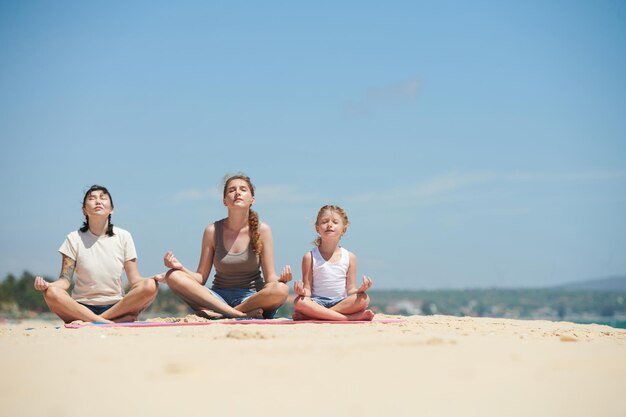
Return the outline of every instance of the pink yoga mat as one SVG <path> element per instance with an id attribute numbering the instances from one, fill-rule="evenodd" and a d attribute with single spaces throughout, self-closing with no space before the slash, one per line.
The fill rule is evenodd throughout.
<path id="1" fill-rule="evenodd" d="M 287 319 L 283 320 L 244 319 L 229 319 L 225 320 L 215 320 L 203 322 L 143 322 L 105 323 L 83 323 L 77 324 L 71 323 L 65 324 L 65 328 L 69 328 L 74 329 L 88 327 L 160 327 L 183 326 L 198 326 L 218 324 L 234 325 L 243 324 L 279 325 L 314 324 L 370 324 L 368 323 L 380 324 L 401 323 L 406 320 L 400 319 L 386 319 L 367 321 L 333 321 L 311 320 L 303 320 L 295 321 Z"/>

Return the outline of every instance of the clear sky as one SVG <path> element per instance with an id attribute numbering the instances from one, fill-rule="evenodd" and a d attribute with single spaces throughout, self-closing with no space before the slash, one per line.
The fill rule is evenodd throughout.
<path id="1" fill-rule="evenodd" d="M 299 272 L 302 255 L 312 247 L 314 218 L 320 206 L 332 202 L 345 208 L 352 222 L 342 244 L 358 256 L 358 275 L 371 275 L 375 288 L 442 288 L 543 286 L 626 273 L 626 3 L 619 1 L 343 1 L 287 2 L 159 1 L 0 1 L 0 118 L 2 211 L 0 217 L 0 276 L 24 271 L 57 277 L 62 260 L 57 251 L 67 233 L 79 227 L 83 219 L 80 207 L 84 191 L 93 183 L 109 187 L 115 204 L 113 223 L 133 233 L 143 276 L 163 272 L 162 255 L 170 248 L 190 270 L 197 266 L 203 228 L 226 214 L 219 191 L 223 174 L 244 171 L 257 185 L 257 211 L 274 233 L 277 269 L 287 262 Z"/>

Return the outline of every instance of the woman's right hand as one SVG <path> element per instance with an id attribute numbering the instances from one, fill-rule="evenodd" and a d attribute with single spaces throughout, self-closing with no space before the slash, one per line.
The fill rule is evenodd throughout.
<path id="1" fill-rule="evenodd" d="M 292 280 L 292 273 L 291 269 L 289 265 L 286 265 L 283 269 L 281 273 L 278 281 L 280 282 L 287 283 Z"/>
<path id="2" fill-rule="evenodd" d="M 169 251 L 165 254 L 164 259 L 164 264 L 167 268 L 172 269 L 180 270 L 183 269 L 183 265 L 175 258 L 172 251 Z"/>
<path id="3" fill-rule="evenodd" d="M 42 277 L 40 276 L 36 276 L 34 283 L 34 289 L 38 291 L 42 291 L 42 292 L 47 290 L 50 284 Z"/>

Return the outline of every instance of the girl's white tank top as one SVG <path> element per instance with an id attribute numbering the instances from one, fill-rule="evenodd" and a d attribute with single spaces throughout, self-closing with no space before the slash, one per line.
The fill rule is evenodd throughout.
<path id="1" fill-rule="evenodd" d="M 326 261 L 321 255 L 317 247 L 311 251 L 312 255 L 312 296 L 333 298 L 338 297 L 346 297 L 347 293 L 346 291 L 347 275 L 349 264 L 349 253 L 345 248 L 341 247 L 341 259 L 336 263 L 331 263 Z"/>

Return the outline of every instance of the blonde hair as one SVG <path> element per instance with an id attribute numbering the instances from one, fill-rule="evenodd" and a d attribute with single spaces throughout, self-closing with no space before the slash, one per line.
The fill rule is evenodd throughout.
<path id="1" fill-rule="evenodd" d="M 249 234 L 251 241 L 253 250 L 259 257 L 262 253 L 263 247 L 261 240 L 260 232 L 259 228 L 260 224 L 258 213 L 250 209 L 248 218 Z M 253 197 L 255 194 L 255 188 L 251 181 L 251 178 L 242 173 L 239 173 L 228 177 L 224 180 L 223 197 L 226 197 L 228 185 L 232 181 L 238 179 L 245 181 L 248 185 Z"/>
<path id="2" fill-rule="evenodd" d="M 317 215 L 315 225 L 316 226 L 318 225 L 321 217 L 325 211 L 329 211 L 337 213 L 342 219 L 344 224 L 344 227 L 347 228 L 349 224 L 349 220 L 347 214 L 344 209 L 336 205 L 325 205 L 320 208 Z M 321 237 L 318 236 L 314 241 L 313 244 L 319 247 L 321 244 Z"/>

